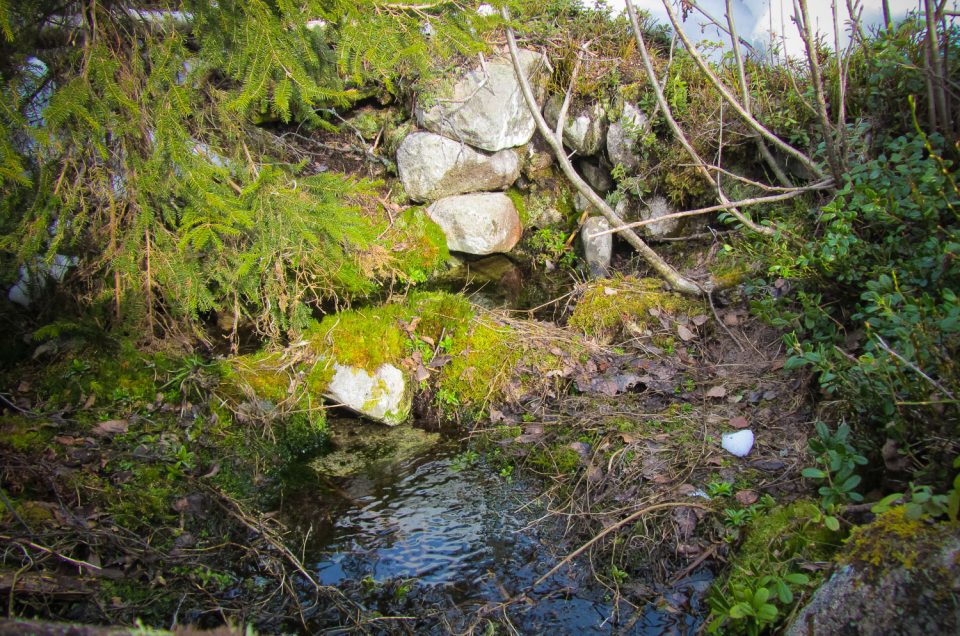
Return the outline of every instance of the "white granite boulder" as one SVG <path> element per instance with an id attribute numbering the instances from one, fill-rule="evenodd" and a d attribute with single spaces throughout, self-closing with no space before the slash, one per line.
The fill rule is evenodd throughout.
<path id="1" fill-rule="evenodd" d="M 415 201 L 432 201 L 448 196 L 471 192 L 503 190 L 513 184 L 519 175 L 520 165 L 517 153 L 512 150 L 502 150 L 493 154 L 478 152 L 467 145 L 427 131 L 409 134 L 401 144 L 397 152 L 397 165 L 401 181 L 408 196 Z"/>
<path id="2" fill-rule="evenodd" d="M 633 171 L 639 166 L 640 158 L 635 150 L 635 141 L 649 131 L 649 121 L 647 116 L 630 103 L 624 103 L 620 118 L 611 124 L 608 130 L 606 140 L 607 155 L 612 165 L 620 164 L 628 171 Z"/>
<path id="3" fill-rule="evenodd" d="M 428 130 L 491 152 L 523 145 L 530 141 L 535 129 L 535 121 L 525 102 L 510 59 L 491 59 L 473 68 L 462 77 L 444 88 L 421 94 L 415 114 L 419 125 Z M 520 50 L 520 62 L 538 98 L 542 99 L 547 77 L 546 62 L 541 54 L 527 50 Z"/>
<path id="4" fill-rule="evenodd" d="M 607 234 L 600 236 L 592 236 L 596 233 L 609 230 L 611 226 L 606 218 L 598 216 L 591 216 L 584 223 L 581 229 L 581 241 L 583 245 L 585 259 L 592 277 L 599 278 L 608 276 L 612 256 L 613 234 Z"/>
<path id="5" fill-rule="evenodd" d="M 427 209 L 427 215 L 443 229 L 449 250 L 479 255 L 510 251 L 519 240 L 523 229 L 516 207 L 510 197 L 502 193 L 475 193 L 446 197 L 436 202 Z"/>
<path id="6" fill-rule="evenodd" d="M 391 426 L 403 423 L 409 417 L 412 401 L 412 388 L 408 380 L 400 369 L 390 364 L 383 364 L 373 374 L 357 367 L 334 364 L 335 375 L 325 390 L 324 396 L 333 401 L 347 407 L 365 417 Z"/>

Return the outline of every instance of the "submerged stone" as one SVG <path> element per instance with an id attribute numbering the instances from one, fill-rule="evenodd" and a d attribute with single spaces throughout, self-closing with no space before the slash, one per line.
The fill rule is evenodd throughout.
<path id="1" fill-rule="evenodd" d="M 345 477 L 376 468 L 387 469 L 392 465 L 407 460 L 420 454 L 437 443 L 440 438 L 439 434 L 428 432 L 412 426 L 378 427 L 356 421 L 336 420 L 331 422 L 328 430 L 332 447 L 332 451 L 310 462 L 311 468 L 320 473 L 335 477 Z"/>

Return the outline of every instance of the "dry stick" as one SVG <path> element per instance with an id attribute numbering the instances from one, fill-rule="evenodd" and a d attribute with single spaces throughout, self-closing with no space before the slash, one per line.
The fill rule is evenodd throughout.
<path id="1" fill-rule="evenodd" d="M 623 221 L 609 205 L 576 173 L 563 148 L 562 143 L 551 131 L 541 113 L 527 78 L 519 60 L 519 53 L 514 32 L 509 23 L 511 18 L 507 8 L 503 7 L 500 12 L 506 23 L 507 40 L 516 76 L 528 108 L 534 119 L 538 129 L 552 149 L 565 175 L 576 188 L 611 224 L 622 225 Z M 677 291 L 693 295 L 699 295 L 704 292 L 697 284 L 684 277 L 664 260 L 635 233 L 631 231 L 624 231 L 622 235 L 650 266 Z"/>
<path id="2" fill-rule="evenodd" d="M 842 182 L 843 171 L 842 164 L 838 155 L 834 137 L 834 130 L 829 118 L 822 80 L 822 75 L 817 56 L 817 49 L 814 42 L 812 28 L 809 22 L 809 13 L 807 9 L 807 0 L 794 0 L 794 13 L 793 20 L 797 26 L 804 43 L 816 99 L 817 113 L 827 152 L 828 160 L 835 181 L 838 185 Z"/>
<path id="3" fill-rule="evenodd" d="M 925 9 L 927 28 L 927 44 L 934 78 L 932 81 L 934 89 L 935 106 L 938 119 L 941 123 L 942 128 L 941 132 L 948 136 L 952 129 L 950 113 L 947 107 L 946 100 L 945 81 L 946 75 L 940 51 L 938 31 L 936 23 L 937 19 L 937 13 L 934 0 L 925 0 Z"/>
<path id="4" fill-rule="evenodd" d="M 638 510 L 600 532 L 577 549 L 566 556 L 549 571 L 538 579 L 532 586 L 534 589 L 575 558 L 591 547 L 601 539 L 612 532 L 619 529 L 646 514 L 661 509 L 675 507 L 691 507 L 711 511 L 709 507 L 694 502 L 667 502 L 648 506 Z"/>
<path id="5" fill-rule="evenodd" d="M 671 0 L 662 0 L 663 5 L 676 32 L 688 53 L 706 77 L 750 128 L 787 154 L 793 157 L 799 161 L 819 178 L 824 177 L 823 173 L 813 160 L 803 153 L 789 145 L 771 132 L 753 117 L 740 103 L 709 66 L 683 31 L 678 19 L 670 3 Z"/>
<path id="6" fill-rule="evenodd" d="M 650 219 L 633 222 L 621 226 L 591 234 L 590 239 L 626 229 L 641 227 L 661 221 L 705 214 L 719 211 L 730 210 L 736 207 L 745 207 L 787 200 L 798 196 L 807 192 L 825 189 L 831 186 L 833 182 L 830 178 L 812 185 L 793 189 L 791 191 L 776 195 L 752 198 L 693 210 L 674 213 Z"/>
<path id="7" fill-rule="evenodd" d="M 748 85 L 735 22 L 732 9 L 732 0 L 726 0 L 726 11 L 727 19 L 737 71 L 738 81 L 740 86 L 744 109 L 752 115 L 752 108 L 751 97 Z M 793 187 L 794 185 L 778 163 L 761 137 L 758 134 L 755 138 L 758 149 L 761 155 L 781 184 L 787 187 Z"/>
<path id="8" fill-rule="evenodd" d="M 631 1 L 627 1 L 625 5 L 627 9 L 638 48 L 644 63 L 644 67 L 648 80 L 653 87 L 658 104 L 675 137 L 693 160 L 702 176 L 716 189 L 716 184 L 705 163 L 693 147 L 674 118 L 664 95 L 663 91 L 658 83 L 647 48 L 640 30 L 636 10 Z M 747 228 L 757 233 L 771 236 L 776 233 L 772 228 L 759 226 L 740 212 L 735 208 L 730 208 L 731 213 Z M 717 188 L 716 193 L 722 204 L 730 203 L 722 189 Z"/>
<path id="9" fill-rule="evenodd" d="M 848 153 L 846 138 L 844 132 L 846 117 L 846 95 L 849 54 L 841 55 L 839 14 L 837 0 L 832 0 L 832 11 L 834 23 L 835 53 L 838 82 L 838 105 L 836 119 L 836 130 L 838 131 L 839 153 L 841 157 L 846 157 Z M 853 13 L 848 7 L 848 11 L 852 25 L 857 24 Z M 855 27 L 851 26 L 852 31 L 856 31 Z"/>

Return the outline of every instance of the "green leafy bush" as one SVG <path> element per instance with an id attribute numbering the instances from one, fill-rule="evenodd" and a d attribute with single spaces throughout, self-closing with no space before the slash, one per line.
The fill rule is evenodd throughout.
<path id="1" fill-rule="evenodd" d="M 889 437 L 911 452 L 929 478 L 946 479 L 949 461 L 956 453 L 960 419 L 957 396 L 960 385 L 960 302 L 954 290 L 960 289 L 960 197 L 953 164 L 941 156 L 949 151 L 942 139 L 917 133 L 890 140 L 875 158 L 852 166 L 846 182 L 833 200 L 822 208 L 807 231 L 813 234 L 794 255 L 779 253 L 770 271 L 802 276 L 787 299 L 767 297 L 754 304 L 758 311 L 793 330 L 786 340 L 793 351 L 786 368 L 809 366 L 817 371 L 821 387 L 878 447 Z"/>

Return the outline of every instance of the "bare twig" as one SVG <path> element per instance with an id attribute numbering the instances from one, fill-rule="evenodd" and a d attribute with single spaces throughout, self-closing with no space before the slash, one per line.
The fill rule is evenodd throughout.
<path id="1" fill-rule="evenodd" d="M 571 561 L 609 534 L 638 519 L 644 515 L 654 511 L 667 508 L 682 507 L 698 508 L 710 511 L 709 507 L 694 502 L 665 502 L 644 507 L 632 513 L 623 519 L 606 528 L 565 557 L 533 584 L 533 588 L 537 587 Z"/>
<path id="2" fill-rule="evenodd" d="M 807 0 L 794 0 L 795 9 L 793 19 L 804 42 L 809 67 L 816 101 L 816 110 L 827 153 L 828 160 L 835 183 L 840 184 L 844 173 L 842 160 L 838 153 L 834 128 L 830 121 L 823 84 L 822 74 L 818 58 L 818 52 L 814 38 L 813 28 L 809 22 L 809 13 L 807 7 Z"/>
<path id="3" fill-rule="evenodd" d="M 811 158 L 788 144 L 772 133 L 758 121 L 737 100 L 716 74 L 709 66 L 683 31 L 678 19 L 671 5 L 671 0 L 661 0 L 678 36 L 689 54 L 704 75 L 718 91 L 727 102 L 751 129 L 785 153 L 799 161 L 808 169 L 820 178 L 825 175 Z"/>
<path id="4" fill-rule="evenodd" d="M 802 188 L 797 188 L 781 194 L 740 200 L 693 210 L 674 213 L 640 221 L 633 222 L 617 227 L 591 234 L 591 238 L 617 232 L 624 229 L 641 227 L 666 220 L 701 215 L 718 211 L 731 210 L 737 207 L 745 207 L 787 200 L 808 192 L 825 189 L 831 186 L 832 182 L 830 179 Z"/>

